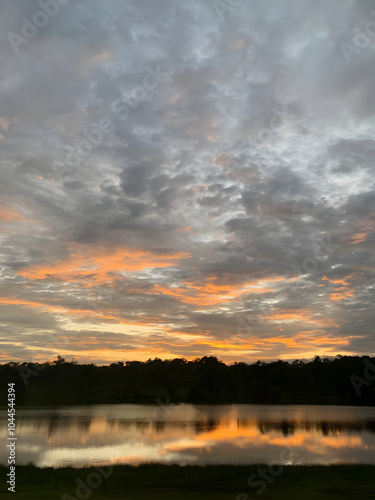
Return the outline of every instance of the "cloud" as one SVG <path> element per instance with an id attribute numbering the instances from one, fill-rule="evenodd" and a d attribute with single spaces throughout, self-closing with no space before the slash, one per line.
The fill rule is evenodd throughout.
<path id="1" fill-rule="evenodd" d="M 36 346 L 48 355 L 56 348 L 76 358 L 100 362 L 153 357 L 217 355 L 223 360 L 290 359 L 341 353 L 364 354 L 374 349 L 373 322 L 375 259 L 373 250 L 375 223 L 373 92 L 373 43 L 352 56 L 349 65 L 340 48 L 340 42 L 352 43 L 353 29 L 371 20 L 371 1 L 295 2 L 247 1 L 220 18 L 211 3 L 192 0 L 181 3 L 170 0 L 110 1 L 94 7 L 88 0 L 67 3 L 16 55 L 6 35 L 1 42 L 0 95 L 3 105 L 0 125 L 3 165 L 0 173 L 1 209 L 2 296 L 4 347 L 8 359 L 26 360 Z M 23 16 L 30 19 L 39 8 L 37 2 L 15 0 L 1 7 L 0 23 L 3 33 L 21 33 Z M 87 146 L 87 135 L 105 119 L 112 125 L 111 131 Z M 68 154 L 86 146 L 87 151 L 78 166 L 68 166 Z M 145 92 L 146 76 L 153 89 Z"/>

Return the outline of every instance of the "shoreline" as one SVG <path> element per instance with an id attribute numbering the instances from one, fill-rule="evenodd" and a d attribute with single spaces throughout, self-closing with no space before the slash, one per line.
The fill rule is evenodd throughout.
<path id="1" fill-rule="evenodd" d="M 375 465 L 364 464 L 306 465 L 271 466 L 266 464 L 236 465 L 207 465 L 203 466 L 191 465 L 168 465 L 152 463 L 135 466 L 127 465 L 104 466 L 77 468 L 65 467 L 57 469 L 47 468 L 40 469 L 34 466 L 16 466 L 16 495 L 20 500 L 81 498 L 78 493 L 86 491 L 86 495 L 98 500 L 126 498 L 135 499 L 161 499 L 176 500 L 197 498 L 227 500 L 249 500 L 257 497 L 284 500 L 292 498 L 321 499 L 363 499 L 373 498 L 375 493 Z M 0 466 L 2 477 L 6 477 L 8 467 Z M 5 480 L 1 487 L 0 492 L 6 492 Z"/>
<path id="2" fill-rule="evenodd" d="M 282 402 L 276 403 L 266 403 L 244 402 L 233 401 L 231 402 L 212 402 L 194 403 L 187 401 L 179 401 L 172 403 L 166 403 L 165 406 L 191 405 L 200 407 L 207 406 L 211 407 L 216 406 L 242 405 L 253 406 L 282 407 L 303 406 L 310 407 L 315 406 L 353 408 L 374 408 L 375 404 L 348 404 L 321 402 L 323 403 L 308 403 L 304 402 L 298 403 L 286 403 Z M 91 402 L 83 403 L 69 402 L 58 404 L 50 404 L 43 402 L 43 404 L 17 404 L 17 408 L 22 409 L 58 408 L 71 407 L 111 406 L 124 406 L 128 405 L 147 406 L 153 407 L 158 406 L 158 402 L 142 401 L 137 401 L 135 402 Z M 0 405 L 0 411 L 8 409 L 6 405 Z"/>

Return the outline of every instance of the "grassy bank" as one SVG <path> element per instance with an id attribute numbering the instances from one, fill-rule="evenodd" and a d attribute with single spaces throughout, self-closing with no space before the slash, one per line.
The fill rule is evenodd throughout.
<path id="1" fill-rule="evenodd" d="M 183 500 L 188 499 L 249 500 L 254 498 L 288 500 L 297 498 L 326 500 L 330 499 L 353 500 L 375 498 L 375 466 L 364 465 L 306 466 L 285 466 L 278 476 L 270 474 L 266 465 L 233 466 L 188 466 L 149 464 L 137 467 L 127 466 L 115 466 L 109 477 L 101 479 L 102 483 L 99 487 L 76 491 L 80 479 L 83 484 L 90 484 L 90 474 L 99 472 L 94 468 L 74 469 L 70 468 L 56 469 L 40 469 L 30 466 L 16 466 L 16 494 L 12 497 L 24 500 L 47 500 L 62 499 L 67 500 L 86 498 L 102 500 L 108 499 L 152 499 Z M 6 488 L 4 479 L 8 471 L 6 467 L 0 467 L 1 479 L 0 496 L 5 498 Z M 267 480 L 259 478 L 258 472 L 259 468 L 266 470 Z M 254 473 L 252 486 L 248 486 L 248 478 Z M 262 483 L 265 489 L 259 494 Z M 107 476 L 108 468 L 103 469 Z"/>

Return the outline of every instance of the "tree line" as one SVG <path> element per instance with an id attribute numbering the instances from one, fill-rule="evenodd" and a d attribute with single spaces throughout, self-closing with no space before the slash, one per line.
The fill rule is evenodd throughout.
<path id="1" fill-rule="evenodd" d="M 54 361 L 42 363 L 14 362 L 0 365 L 0 391 L 5 395 L 7 383 L 16 382 L 16 405 L 38 405 L 112 403 L 138 403 L 165 404 L 182 402 L 201 403 L 316 404 L 375 405 L 375 359 L 368 356 L 346 356 L 338 355 L 334 358 L 316 356 L 312 361 L 297 360 L 290 362 L 280 360 L 268 362 L 260 361 L 253 363 L 238 362 L 226 364 L 214 356 L 206 356 L 192 360 L 181 358 L 163 360 L 156 358 L 145 361 L 122 361 L 105 366 L 97 366 L 93 364 L 80 364 L 75 361 L 66 361 L 61 355 Z"/>

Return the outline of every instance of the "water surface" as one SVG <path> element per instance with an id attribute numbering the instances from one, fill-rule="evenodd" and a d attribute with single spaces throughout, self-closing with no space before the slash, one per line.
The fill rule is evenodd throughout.
<path id="1" fill-rule="evenodd" d="M 87 465 L 134 464 L 152 461 L 183 464 L 230 464 L 275 463 L 292 464 L 375 463 L 375 407 L 248 405 L 193 405 L 189 404 L 152 406 L 126 404 L 122 405 L 103 405 L 51 408 L 17 409 L 16 419 L 17 453 L 17 465 L 32 463 L 40 467 L 82 466 Z M 0 413 L 2 442 L 6 443 L 6 413 L 3 409 Z M 7 463 L 7 449 L 3 446 L 0 450 L 0 463 Z"/>

